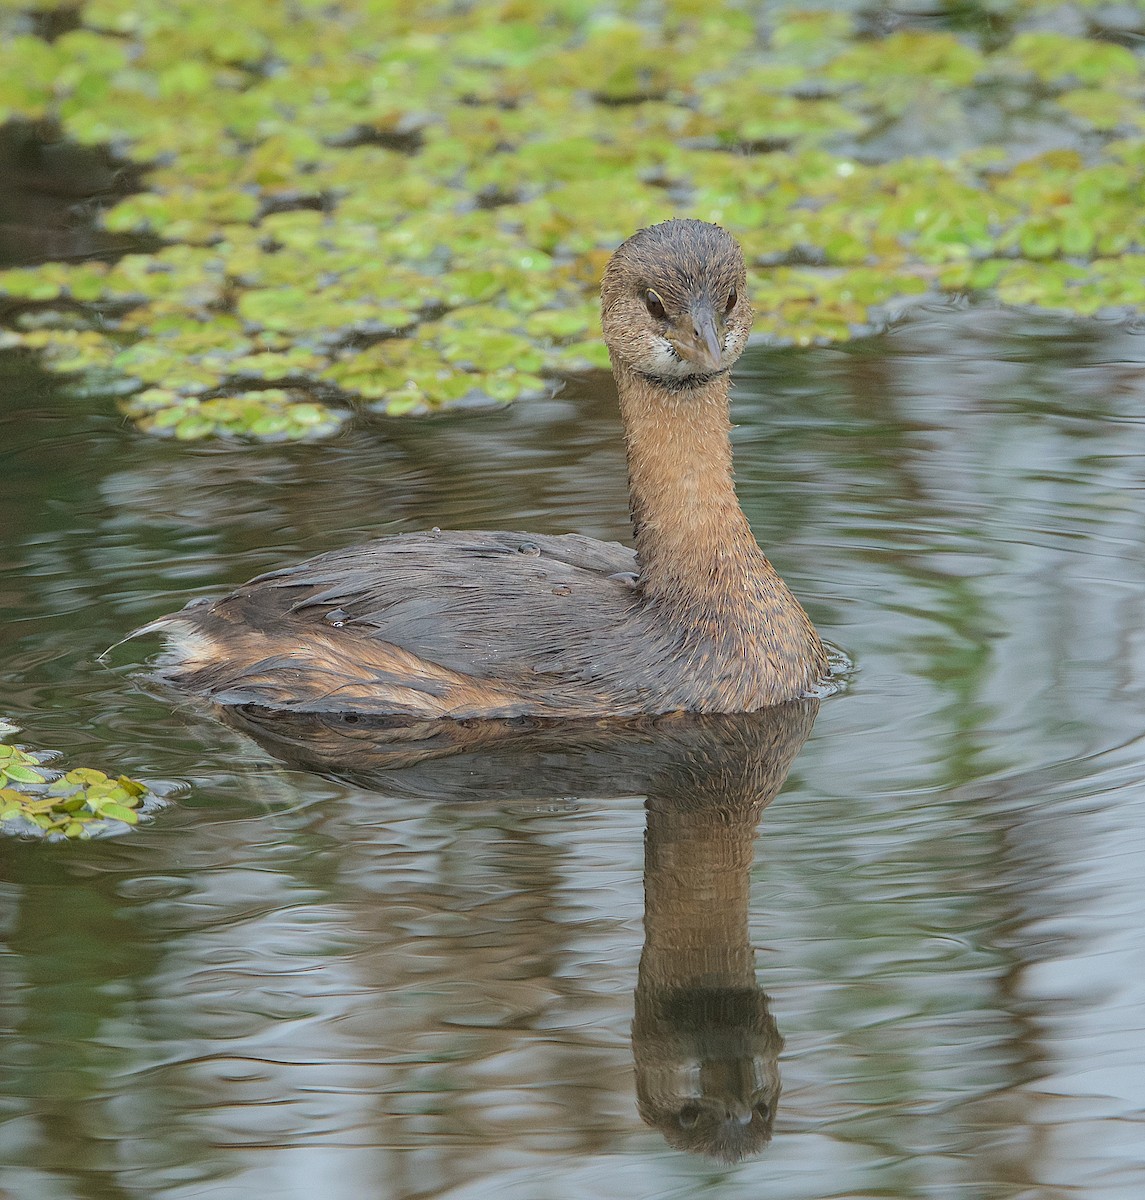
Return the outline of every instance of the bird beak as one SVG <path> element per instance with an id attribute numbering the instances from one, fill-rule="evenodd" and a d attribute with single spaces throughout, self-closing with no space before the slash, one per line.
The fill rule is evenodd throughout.
<path id="1" fill-rule="evenodd" d="M 723 355 L 723 330 L 710 304 L 706 303 L 698 305 L 680 319 L 670 340 L 682 358 L 708 372 L 720 371 L 724 368 Z"/>

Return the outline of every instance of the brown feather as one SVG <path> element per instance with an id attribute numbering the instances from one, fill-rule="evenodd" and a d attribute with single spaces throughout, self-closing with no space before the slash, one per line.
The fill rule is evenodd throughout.
<path id="1" fill-rule="evenodd" d="M 167 681 L 225 704 L 253 703 L 279 709 L 384 713 L 431 718 L 753 711 L 807 693 L 827 671 L 822 645 L 804 612 L 758 547 L 734 493 L 729 435 L 728 371 L 746 342 L 751 323 L 742 254 L 728 233 L 699 221 L 672 221 L 639 232 L 617 249 L 602 281 L 603 326 L 617 378 L 627 451 L 636 550 L 575 535 L 553 536 L 483 531 L 407 534 L 333 552 L 258 578 L 214 602 L 198 602 L 142 628 L 170 635 L 171 651 L 160 672 Z M 721 367 L 703 366 L 698 331 L 705 320 L 723 340 Z M 662 317 L 649 310 L 648 288 L 664 301 Z"/>

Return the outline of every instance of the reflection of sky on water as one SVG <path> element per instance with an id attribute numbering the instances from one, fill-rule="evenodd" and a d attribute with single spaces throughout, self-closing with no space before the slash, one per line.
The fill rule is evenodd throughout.
<path id="1" fill-rule="evenodd" d="M 0 1159 L 15 1197 L 391 1197 L 688 1196 L 707 1185 L 718 1198 L 955 1195 L 973 1200 L 1056 1200 L 1069 1189 L 1103 1200 L 1138 1197 L 1143 1180 L 1142 774 L 1145 528 L 1142 338 L 1118 328 L 973 311 L 929 313 L 895 335 L 843 349 L 753 354 L 735 393 L 740 490 L 758 535 L 823 628 L 858 664 L 847 695 L 828 701 L 784 791 L 760 820 L 749 913 L 759 981 L 786 1044 L 774 1140 L 761 1159 L 730 1168 L 672 1151 L 636 1114 L 630 1029 L 643 930 L 643 799 L 564 795 L 481 803 L 389 797 L 282 768 L 238 734 L 137 690 L 121 667 L 100 668 L 93 657 L 139 620 L 279 562 L 378 532 L 443 524 L 624 535 L 623 461 L 608 393 L 569 388 L 552 402 L 493 416 L 355 429 L 327 446 L 205 449 L 142 441 L 94 401 L 71 401 L 5 375 L 0 610 L 7 711 L 39 742 L 99 765 L 193 784 L 137 836 L 82 848 L 7 845 L 0 860 L 0 1020 Z"/>

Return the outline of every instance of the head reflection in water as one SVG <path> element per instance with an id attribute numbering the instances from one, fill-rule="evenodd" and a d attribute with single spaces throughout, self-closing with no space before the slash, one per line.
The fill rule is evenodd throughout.
<path id="1" fill-rule="evenodd" d="M 784 1043 L 768 1010 L 768 998 L 759 988 L 662 992 L 649 985 L 639 989 L 633 1034 L 639 1112 L 645 1121 L 659 1130 L 671 1146 L 731 1163 L 760 1153 L 770 1140 L 781 1084 L 777 1059 Z"/>
<path id="2" fill-rule="evenodd" d="M 770 1140 L 780 1082 L 777 1059 L 783 1044 L 755 974 L 749 927 L 750 878 L 756 827 L 763 809 L 778 792 L 815 719 L 818 703 L 808 699 L 751 714 L 694 716 L 678 714 L 618 721 L 439 721 L 395 725 L 389 720 L 238 708 L 227 711 L 227 720 L 291 764 L 388 794 L 502 802 L 520 798 L 646 794 L 645 943 L 639 967 L 632 1034 L 638 1111 L 673 1147 L 732 1163 L 759 1153 Z"/>
<path id="3" fill-rule="evenodd" d="M 756 979 L 749 930 L 750 877 L 756 827 L 761 811 L 778 791 L 815 718 L 814 704 L 792 704 L 757 715 L 747 734 L 675 764 L 649 781 L 645 846 L 645 944 L 639 971 L 632 1033 L 639 1112 L 673 1147 L 733 1163 L 761 1152 L 770 1140 L 781 1084 L 777 1059 L 784 1044 Z"/>

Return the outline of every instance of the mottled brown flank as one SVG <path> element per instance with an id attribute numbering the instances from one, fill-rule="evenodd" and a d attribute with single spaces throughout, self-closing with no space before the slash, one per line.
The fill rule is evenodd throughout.
<path id="1" fill-rule="evenodd" d="M 743 293 L 744 259 L 725 231 L 694 221 L 672 221 L 640 232 L 620 247 L 607 268 L 602 293 L 603 328 L 617 378 L 628 459 L 636 550 L 571 534 L 560 537 L 481 531 L 401 535 L 326 554 L 256 579 L 214 603 L 198 603 L 144 627 L 171 635 L 172 653 L 161 671 L 166 680 L 224 703 L 250 703 L 285 709 L 390 713 L 419 718 L 753 711 L 805 694 L 827 671 L 823 648 L 805 613 L 759 549 L 736 498 L 731 475 L 727 370 L 745 345 L 752 313 Z M 659 378 L 681 363 L 641 296 L 649 285 L 684 311 L 717 297 L 723 350 L 722 371 Z M 733 285 L 739 299 L 724 313 Z"/>

